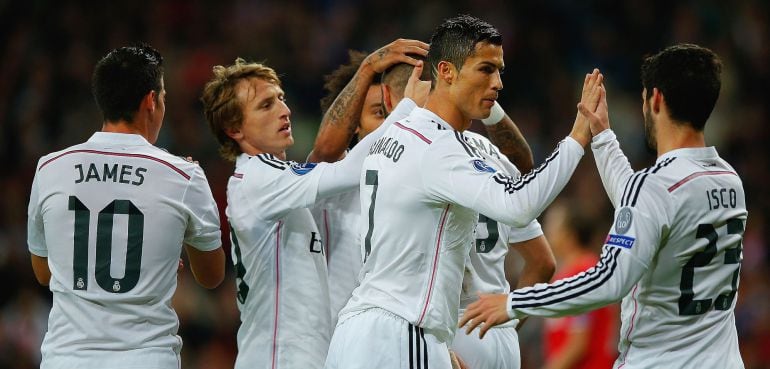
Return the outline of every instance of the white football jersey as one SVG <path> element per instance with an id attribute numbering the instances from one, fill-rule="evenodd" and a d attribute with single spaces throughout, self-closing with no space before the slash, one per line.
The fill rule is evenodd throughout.
<path id="1" fill-rule="evenodd" d="M 583 148 L 571 138 L 564 140 L 542 166 L 531 173 L 516 180 L 489 166 L 461 132 L 454 131 L 446 122 L 428 110 L 417 108 L 407 118 L 392 125 L 370 149 L 361 173 L 362 235 L 365 260 L 361 275 L 361 285 L 355 289 L 351 299 L 341 313 L 340 318 L 371 307 L 379 307 L 390 311 L 447 343 L 455 331 L 464 263 L 473 241 L 473 231 L 480 212 L 497 221 L 521 227 L 535 219 L 565 185 L 583 153 Z"/>
<path id="2" fill-rule="evenodd" d="M 474 239 L 465 266 L 460 297 L 459 316 L 463 316 L 466 306 L 478 299 L 477 292 L 486 293 L 509 293 L 510 287 L 505 275 L 505 259 L 511 243 L 527 241 L 542 235 L 540 224 L 535 220 L 523 228 L 513 227 L 479 214 L 479 220 L 476 226 Z M 483 340 L 479 338 L 478 332 L 473 332 L 469 335 L 464 334 L 464 328 L 458 328 L 450 347 L 470 368 L 478 369 L 497 368 L 518 369 L 521 365 L 517 329 L 518 319 L 509 322 L 495 327 Z M 477 133 L 467 131 L 463 133 L 468 141 L 491 166 L 504 172 L 515 179 L 522 175 L 517 167 L 493 145 L 489 139 Z"/>
<path id="3" fill-rule="evenodd" d="M 181 340 L 177 334 L 178 319 L 170 304 L 177 284 L 178 263 L 183 243 L 205 252 L 216 249 L 221 245 L 218 212 L 202 168 L 153 146 L 140 135 L 97 132 L 86 142 L 45 156 L 39 160 L 31 192 L 28 214 L 28 243 L 31 254 L 47 258 L 51 274 L 50 289 L 54 296 L 46 334 L 42 346 L 43 368 L 78 367 L 177 367 Z"/>
<path id="4" fill-rule="evenodd" d="M 460 299 L 461 315 L 466 306 L 478 299 L 476 292 L 489 293 L 506 293 L 510 291 L 510 286 L 505 276 L 504 260 L 509 250 L 509 244 L 530 240 L 543 235 L 539 222 L 535 219 L 525 227 L 512 227 L 503 223 L 499 223 L 480 213 L 475 230 L 475 239 L 471 248 L 463 279 L 463 286 Z M 521 174 L 517 167 L 494 146 L 485 136 L 472 132 L 464 132 L 469 144 L 475 147 L 477 151 L 491 166 L 504 172 L 516 180 Z"/>
<path id="5" fill-rule="evenodd" d="M 269 154 L 250 155 L 242 154 L 237 158 L 235 170 L 228 183 L 226 212 L 231 228 L 232 256 L 236 272 L 237 297 L 242 323 L 237 335 L 238 352 L 235 369 L 319 368 L 323 366 L 333 329 L 331 318 L 325 250 L 323 235 L 319 230 L 309 209 L 319 200 L 357 188 L 361 164 L 372 142 L 376 141 L 393 121 L 405 116 L 414 107 L 414 102 L 404 98 L 384 124 L 361 141 L 343 160 L 333 163 L 299 163 L 280 160 Z"/>
<path id="6" fill-rule="evenodd" d="M 358 286 L 358 275 L 361 269 L 363 255 L 361 254 L 360 237 L 358 232 L 361 216 L 360 209 L 359 190 L 357 189 L 318 201 L 312 212 L 314 218 L 324 241 L 327 262 L 330 303 L 331 323 L 332 327 L 336 326 L 339 312 L 349 299 L 354 288 Z"/>
<path id="7" fill-rule="evenodd" d="M 327 164 L 300 164 L 279 160 L 269 154 L 250 156 L 243 154 L 237 158 L 235 172 L 229 180 L 227 192 L 228 202 L 226 213 L 231 226 L 232 256 L 236 273 L 237 299 L 242 323 L 237 335 L 238 351 L 235 368 L 317 368 L 325 359 L 331 332 L 326 262 L 322 237 L 307 207 L 315 203 L 320 179 Z"/>
<path id="8" fill-rule="evenodd" d="M 747 217 L 745 198 L 742 182 L 734 169 L 719 157 L 714 147 L 677 149 L 660 156 L 653 166 L 634 173 L 612 132 L 608 130 L 595 137 L 592 146 L 603 183 L 615 208 L 615 221 L 606 239 L 600 262 L 594 267 L 574 277 L 515 291 L 511 295 L 510 315 L 560 316 L 581 313 L 622 299 L 619 355 L 615 368 L 675 367 L 680 368 L 744 368 L 739 352 L 734 313 L 742 253 L 742 237 Z"/>

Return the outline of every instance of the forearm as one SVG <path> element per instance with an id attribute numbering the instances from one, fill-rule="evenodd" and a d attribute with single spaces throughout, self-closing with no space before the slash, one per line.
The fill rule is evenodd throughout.
<path id="1" fill-rule="evenodd" d="M 627 158 L 621 150 L 615 134 L 610 130 L 605 130 L 592 139 L 591 147 L 594 154 L 595 161 L 603 184 L 610 200 L 616 208 L 624 190 L 624 185 L 633 174 L 633 170 Z"/>
<path id="2" fill-rule="evenodd" d="M 558 317 L 583 313 L 609 304 L 617 301 L 624 297 L 638 281 L 646 270 L 644 264 L 628 252 L 617 247 L 605 246 L 601 259 L 596 266 L 575 276 L 547 284 L 543 283 L 511 292 L 508 297 L 508 313 L 510 318 L 517 318 L 525 316 Z"/>
<path id="3" fill-rule="evenodd" d="M 503 223 L 518 227 L 524 227 L 541 214 L 568 182 L 584 153 L 582 146 L 571 138 L 567 138 L 558 144 L 556 150 L 537 168 L 527 174 L 515 179 L 503 175 L 498 173 L 493 176 L 491 183 L 487 187 L 479 189 L 475 201 L 468 206 L 475 209 L 491 218 Z"/>
<path id="4" fill-rule="evenodd" d="M 325 113 L 318 132 L 313 149 L 308 158 L 308 162 L 333 162 L 339 160 L 343 155 L 359 124 L 366 94 L 376 74 L 370 64 L 362 63 L 357 72 L 337 97 L 331 106 Z"/>
<path id="5" fill-rule="evenodd" d="M 344 159 L 332 164 L 324 171 L 320 179 L 318 190 L 318 197 L 322 198 L 335 195 L 339 193 L 348 191 L 357 187 L 359 183 L 361 168 L 370 148 L 378 139 L 382 137 L 387 128 L 395 122 L 407 116 L 416 106 L 414 102 L 408 98 L 404 98 L 397 106 L 393 112 L 380 127 L 368 135 L 362 140 L 348 153 Z"/>
<path id="6" fill-rule="evenodd" d="M 533 156 L 530 148 L 525 138 L 519 129 L 508 115 L 504 115 L 501 121 L 496 124 L 490 125 L 485 125 L 487 135 L 492 143 L 499 148 L 501 153 L 505 155 L 523 174 L 530 172 L 534 166 Z"/>

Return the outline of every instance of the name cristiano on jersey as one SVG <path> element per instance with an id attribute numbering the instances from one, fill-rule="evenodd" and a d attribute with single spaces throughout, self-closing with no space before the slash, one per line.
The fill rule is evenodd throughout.
<path id="1" fill-rule="evenodd" d="M 398 161 L 403 153 L 405 149 L 404 145 L 399 143 L 399 141 L 390 137 L 381 137 L 371 146 L 369 152 L 368 156 L 379 154 L 383 155 L 389 159 L 392 159 L 394 163 Z"/>
<path id="2" fill-rule="evenodd" d="M 134 167 L 130 165 L 120 164 L 103 164 L 102 169 L 93 163 L 89 163 L 87 169 L 83 169 L 85 164 L 76 164 L 75 168 L 77 172 L 76 184 L 86 182 L 108 182 L 128 184 L 139 186 L 143 184 L 144 180 L 144 174 L 148 169 L 141 167 Z"/>

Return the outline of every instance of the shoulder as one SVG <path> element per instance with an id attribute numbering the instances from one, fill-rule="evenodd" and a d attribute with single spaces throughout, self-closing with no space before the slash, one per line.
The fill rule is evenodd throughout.
<path id="1" fill-rule="evenodd" d="M 677 157 L 671 157 L 658 161 L 653 165 L 642 170 L 636 172 L 627 179 L 621 199 L 620 206 L 623 207 L 628 206 L 632 207 L 636 206 L 641 196 L 651 200 L 660 199 L 664 200 L 668 197 L 667 184 L 672 181 L 672 164 L 676 161 Z"/>
<path id="2" fill-rule="evenodd" d="M 477 159 L 484 159 L 478 148 L 473 145 L 468 137 L 462 132 L 451 130 L 444 130 L 438 133 L 433 145 L 431 145 L 431 150 L 434 154 L 443 155 L 448 155 L 457 156 L 458 158 Z"/>

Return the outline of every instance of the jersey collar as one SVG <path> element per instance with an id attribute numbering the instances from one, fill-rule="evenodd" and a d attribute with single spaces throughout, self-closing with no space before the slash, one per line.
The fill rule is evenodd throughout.
<path id="1" fill-rule="evenodd" d="M 711 159 L 718 158 L 719 156 L 714 146 L 708 146 L 710 147 L 692 148 L 681 148 L 670 151 L 660 156 L 656 161 L 656 163 L 667 159 L 673 157 L 684 157 L 696 159 Z"/>
<path id="2" fill-rule="evenodd" d="M 443 128 L 438 128 L 440 129 L 455 130 L 452 126 L 437 115 L 431 111 L 423 108 L 417 107 L 412 111 L 412 115 L 419 119 L 423 121 L 431 122 Z"/>
<path id="3" fill-rule="evenodd" d="M 119 133 L 109 132 L 96 132 L 89 138 L 88 142 L 93 143 L 106 143 L 128 145 L 144 146 L 150 144 L 143 136 L 136 134 Z"/>

